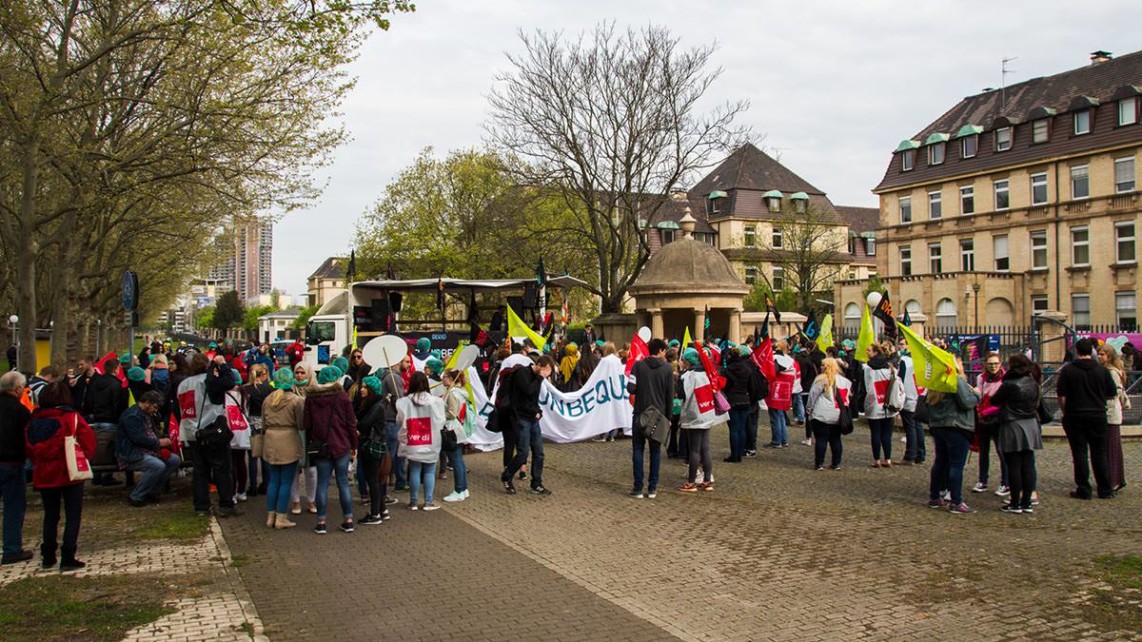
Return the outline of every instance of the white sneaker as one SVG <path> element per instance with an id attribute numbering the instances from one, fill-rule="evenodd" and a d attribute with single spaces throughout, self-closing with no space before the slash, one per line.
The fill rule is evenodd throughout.
<path id="1" fill-rule="evenodd" d="M 813 445 L 813 443 L 811 439 L 805 439 L 800 442 L 801 444 L 805 446 L 809 446 Z"/>
<path id="2" fill-rule="evenodd" d="M 425 504 L 422 510 L 427 511 L 433 511 L 437 510 L 441 507 L 432 503 L 428 503 L 426 504 Z"/>
<path id="3" fill-rule="evenodd" d="M 951 499 L 951 495 L 950 490 L 945 490 L 941 492 L 941 499 L 945 501 L 950 503 Z"/>
<path id="4" fill-rule="evenodd" d="M 979 482 L 972 487 L 971 492 L 976 493 L 980 493 L 984 492 L 988 489 L 987 485 L 981 482 Z"/>
<path id="5" fill-rule="evenodd" d="M 466 489 L 463 491 L 463 498 L 466 499 L 469 497 L 469 491 L 470 490 Z"/>
<path id="6" fill-rule="evenodd" d="M 248 500 L 247 494 L 245 493 L 238 493 L 235 497 L 235 502 L 244 502 Z"/>
<path id="7" fill-rule="evenodd" d="M 453 491 L 453 492 L 444 497 L 443 500 L 445 502 L 460 502 L 467 498 L 466 491 Z"/>
<path id="8" fill-rule="evenodd" d="M 1006 497 L 1010 495 L 1010 491 L 1008 486 L 1001 485 L 998 490 L 994 494 L 997 496 Z"/>

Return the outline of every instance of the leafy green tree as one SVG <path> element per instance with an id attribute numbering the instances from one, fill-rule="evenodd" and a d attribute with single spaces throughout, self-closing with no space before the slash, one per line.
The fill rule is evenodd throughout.
<path id="1" fill-rule="evenodd" d="M 309 319 L 316 313 L 320 306 L 316 305 L 311 306 L 306 306 L 299 311 L 299 316 L 291 323 L 290 328 L 293 330 L 304 330 Z"/>
<path id="2" fill-rule="evenodd" d="M 236 290 L 230 290 L 218 297 L 213 317 L 213 327 L 220 330 L 224 330 L 242 325 L 246 314 L 245 309 L 239 298 Z"/>
<path id="3" fill-rule="evenodd" d="M 194 314 L 194 326 L 196 330 L 215 327 L 214 324 L 215 306 L 208 306 L 196 310 Z"/>
<path id="4" fill-rule="evenodd" d="M 258 330 L 258 318 L 264 315 L 279 311 L 276 306 L 268 305 L 256 306 L 245 309 L 241 326 L 243 330 L 252 332 Z"/>

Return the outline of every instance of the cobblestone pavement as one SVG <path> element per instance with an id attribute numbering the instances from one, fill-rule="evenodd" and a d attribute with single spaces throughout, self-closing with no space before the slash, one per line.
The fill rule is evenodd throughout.
<path id="1" fill-rule="evenodd" d="M 393 506 L 394 519 L 382 526 L 359 526 L 353 535 L 336 531 L 337 508 L 330 509 L 331 533 L 321 537 L 310 532 L 311 518 L 292 531 L 267 532 L 251 501 L 246 518 L 223 523 L 230 549 L 249 561 L 239 570 L 273 641 L 328 637 L 415 640 L 900 640 L 1142 640 L 1142 633 L 1095 608 L 1100 586 L 1092 570 L 1094 557 L 1106 554 L 1142 554 L 1142 502 L 1135 481 L 1115 500 L 1072 501 L 1070 456 L 1065 441 L 1050 441 L 1039 457 L 1041 507 L 1032 515 L 1009 515 L 997 511 L 1003 500 L 992 494 L 964 494 L 977 512 L 961 516 L 926 508 L 928 466 L 868 469 L 868 434 L 860 428 L 845 440 L 845 468 L 815 472 L 810 447 L 764 450 L 740 464 L 721 463 L 728 442 L 724 427 L 714 433 L 716 492 L 685 495 L 674 490 L 684 479 L 685 468 L 676 460 L 665 460 L 657 499 L 630 499 L 630 441 L 547 446 L 545 481 L 555 493 L 550 497 L 507 496 L 498 485 L 500 453 L 469 455 L 471 499 L 433 513 L 415 513 Z M 1125 444 L 1128 473 L 1142 470 L 1142 441 Z M 1136 598 L 1120 606 L 1136 615 L 1142 607 Z M 969 487 L 978 468 L 974 455 L 967 465 Z M 451 480 L 439 480 L 437 496 L 451 491 Z"/>

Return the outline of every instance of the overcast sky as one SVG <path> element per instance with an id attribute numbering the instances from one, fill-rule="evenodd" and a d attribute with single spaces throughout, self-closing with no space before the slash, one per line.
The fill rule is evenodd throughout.
<path id="1" fill-rule="evenodd" d="M 1142 24 L 1142 3 L 1137 0 L 940 1 L 932 0 L 811 0 L 795 2 L 719 0 L 419 0 L 416 14 L 395 16 L 390 32 L 373 34 L 351 70 L 359 84 L 343 105 L 343 121 L 352 136 L 326 171 L 328 186 L 316 208 L 291 213 L 274 227 L 273 285 L 293 295 L 305 293 L 305 279 L 330 255 L 347 255 L 357 220 L 381 195 L 384 187 L 426 146 L 434 147 L 439 158 L 449 151 L 482 145 L 492 76 L 508 68 L 504 53 L 521 51 L 517 31 L 561 30 L 571 36 L 609 19 L 621 26 L 654 24 L 668 27 L 688 47 L 717 42 L 713 62 L 724 70 L 709 94 L 719 100 L 747 99 L 752 105 L 741 120 L 782 163 L 824 192 L 838 205 L 877 206 L 871 190 L 880 180 L 895 146 L 934 120 L 963 97 L 1000 84 L 1001 59 L 1011 57 L 1007 85 L 1089 64 L 1089 52 L 1101 49 L 1120 55 L 1139 49 L 1138 26 Z"/>

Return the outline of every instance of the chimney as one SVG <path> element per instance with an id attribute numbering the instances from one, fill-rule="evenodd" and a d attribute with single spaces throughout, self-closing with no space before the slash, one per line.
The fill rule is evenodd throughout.
<path id="1" fill-rule="evenodd" d="M 1091 64 L 1095 65 L 1109 61 L 1113 59 L 1112 53 L 1110 52 L 1100 50 L 1091 53 L 1090 56 Z"/>

